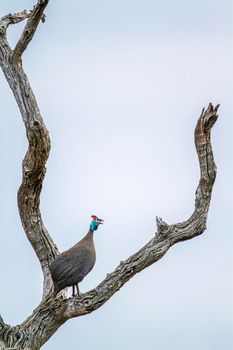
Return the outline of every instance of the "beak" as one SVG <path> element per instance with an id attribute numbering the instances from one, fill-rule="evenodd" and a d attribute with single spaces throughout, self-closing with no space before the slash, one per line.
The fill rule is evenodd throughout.
<path id="1" fill-rule="evenodd" d="M 100 218 L 99 218 L 95 215 L 91 215 L 91 218 L 94 220 L 98 221 L 99 224 L 103 224 L 104 222 L 104 220 Z"/>

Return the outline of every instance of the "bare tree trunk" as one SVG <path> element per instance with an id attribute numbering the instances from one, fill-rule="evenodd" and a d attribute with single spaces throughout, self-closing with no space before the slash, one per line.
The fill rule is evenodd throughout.
<path id="1" fill-rule="evenodd" d="M 207 109 L 203 109 L 195 130 L 195 143 L 201 172 L 199 184 L 197 188 L 194 212 L 188 220 L 170 225 L 164 222 L 161 218 L 157 218 L 157 231 L 155 235 L 144 247 L 124 261 L 94 289 L 82 295 L 67 299 L 65 293 L 55 298 L 52 295 L 52 282 L 48 267 L 51 262 L 58 253 L 58 249 L 44 226 L 39 208 L 42 185 L 46 170 L 45 166 L 50 150 L 50 139 L 28 79 L 23 69 L 21 57 L 33 36 L 41 19 L 44 20 L 43 12 L 49 0 L 39 0 L 31 13 L 24 11 L 20 13 L 3 17 L 0 22 L 0 64 L 19 107 L 25 127 L 29 146 L 23 162 L 23 180 L 18 192 L 18 206 L 23 228 L 40 262 L 44 277 L 44 282 L 42 300 L 36 310 L 23 322 L 19 325 L 13 326 L 6 324 L 0 315 L 0 350 L 18 349 L 37 350 L 49 339 L 60 326 L 70 318 L 77 317 L 90 313 L 102 306 L 117 291 L 136 274 L 162 258 L 173 244 L 192 238 L 204 232 L 211 198 L 212 188 L 215 180 L 216 172 L 210 138 L 211 130 L 217 119 L 218 105 L 214 108 L 211 103 Z M 25 27 L 20 39 L 12 51 L 7 40 L 7 28 L 10 24 L 14 24 L 27 19 Z"/>

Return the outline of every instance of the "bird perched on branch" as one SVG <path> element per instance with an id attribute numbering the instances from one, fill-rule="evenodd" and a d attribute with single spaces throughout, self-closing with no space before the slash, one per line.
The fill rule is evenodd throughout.
<path id="1" fill-rule="evenodd" d="M 99 225 L 103 224 L 103 220 L 99 218 L 95 215 L 92 215 L 92 221 L 88 232 L 85 237 L 76 244 L 71 248 L 65 251 L 56 257 L 51 264 L 49 268 L 51 273 L 52 279 L 54 283 L 54 295 L 56 295 L 63 289 L 67 287 L 72 286 L 72 296 L 75 296 L 75 288 L 76 286 L 78 296 L 79 294 L 79 290 L 78 283 L 82 281 L 85 276 L 91 271 L 95 263 L 96 259 L 96 255 L 93 237 L 93 233 L 97 230 Z"/>

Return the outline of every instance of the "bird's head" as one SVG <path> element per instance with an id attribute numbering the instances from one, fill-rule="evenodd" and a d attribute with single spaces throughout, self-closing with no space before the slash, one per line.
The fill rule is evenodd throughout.
<path id="1" fill-rule="evenodd" d="M 91 216 L 92 220 L 92 221 L 90 225 L 90 229 L 91 231 L 95 231 L 97 230 L 99 225 L 102 224 L 103 224 L 104 220 L 99 218 L 95 215 L 93 215 Z"/>

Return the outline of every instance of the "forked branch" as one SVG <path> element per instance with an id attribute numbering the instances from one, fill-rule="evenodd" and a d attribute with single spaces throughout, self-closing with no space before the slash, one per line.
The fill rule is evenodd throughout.
<path id="1" fill-rule="evenodd" d="M 199 161 L 200 171 L 200 180 L 196 191 L 195 206 L 193 213 L 187 221 L 170 225 L 157 217 L 157 231 L 155 235 L 144 247 L 124 261 L 94 289 L 80 296 L 68 299 L 63 298 L 63 296 L 54 298 L 51 293 L 52 282 L 48 267 L 50 263 L 58 253 L 58 249 L 44 226 L 40 211 L 40 195 L 46 170 L 45 166 L 50 150 L 50 138 L 29 82 L 20 61 L 21 56 L 32 39 L 47 4 L 49 0 L 39 0 L 31 13 L 23 12 L 13 15 L 7 15 L 0 20 L 0 64 L 14 95 L 22 116 L 28 141 L 28 149 L 23 162 L 23 176 L 22 183 L 18 192 L 18 206 L 21 219 L 26 235 L 39 259 L 44 276 L 44 285 L 42 302 L 22 324 L 12 327 L 6 324 L 0 315 L 0 350 L 4 348 L 2 342 L 7 348 L 38 350 L 64 322 L 73 317 L 78 317 L 92 312 L 100 307 L 105 303 L 128 281 L 136 274 L 157 261 L 163 257 L 172 245 L 178 242 L 192 238 L 203 233 L 205 229 L 212 191 L 216 175 L 216 169 L 211 144 L 211 130 L 217 119 L 218 104 L 215 108 L 210 104 L 207 109 L 203 109 L 195 130 L 195 143 Z M 21 37 L 13 51 L 11 49 L 7 41 L 6 32 L 8 25 L 17 23 L 25 19 L 28 19 Z"/>
<path id="2" fill-rule="evenodd" d="M 1 18 L 0 23 L 0 36 L 6 36 L 6 31 L 9 25 L 16 24 L 27 19 L 28 19 L 25 26 L 21 36 L 16 45 L 12 53 L 11 59 L 16 62 L 19 61 L 23 53 L 32 39 L 35 33 L 37 28 L 40 21 L 45 22 L 45 16 L 44 11 L 49 1 L 50 0 L 38 0 L 32 11 L 28 12 L 27 10 L 22 11 L 18 13 L 12 14 L 11 13 Z"/>

